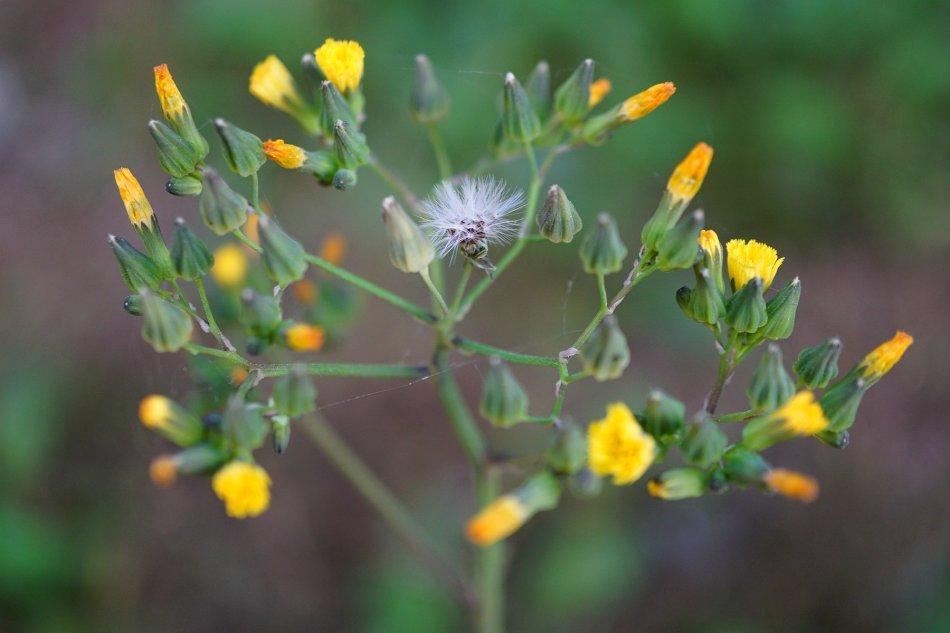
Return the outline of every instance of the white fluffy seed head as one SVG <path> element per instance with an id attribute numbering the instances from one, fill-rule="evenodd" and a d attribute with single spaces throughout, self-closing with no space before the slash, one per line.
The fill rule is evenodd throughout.
<path id="1" fill-rule="evenodd" d="M 510 191 L 503 182 L 492 177 L 476 178 L 465 177 L 455 184 L 446 180 L 439 184 L 422 204 L 424 218 L 423 226 L 431 231 L 439 251 L 439 256 L 454 255 L 460 248 L 468 245 L 505 243 L 517 234 L 519 222 L 508 216 L 524 205 L 523 191 Z"/>

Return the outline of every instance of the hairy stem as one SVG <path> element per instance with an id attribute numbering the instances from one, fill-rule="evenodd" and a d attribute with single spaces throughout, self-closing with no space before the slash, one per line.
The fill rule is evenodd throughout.
<path id="1" fill-rule="evenodd" d="M 487 356 L 497 356 L 512 363 L 536 366 L 554 367 L 555 368 L 559 367 L 561 363 L 557 358 L 518 353 L 462 337 L 456 336 L 452 342 L 457 348 L 464 352 L 474 353 Z"/>
<path id="2" fill-rule="evenodd" d="M 393 378 L 421 378 L 429 375 L 429 366 L 422 366 L 390 364 L 343 363 L 281 363 L 277 364 L 255 364 L 250 367 L 260 371 L 263 377 L 269 377 L 282 376 L 288 374 L 296 367 L 302 367 L 307 374 L 318 376 L 341 377 L 376 378 L 382 379 Z"/>

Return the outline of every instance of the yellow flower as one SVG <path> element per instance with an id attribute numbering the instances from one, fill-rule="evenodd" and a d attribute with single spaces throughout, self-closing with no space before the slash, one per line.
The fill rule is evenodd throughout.
<path id="1" fill-rule="evenodd" d="M 173 78 L 168 68 L 167 64 L 161 64 L 153 68 L 154 73 L 155 87 L 164 116 L 168 120 L 177 120 L 184 116 L 187 105 L 175 83 Z"/>
<path id="2" fill-rule="evenodd" d="M 467 523 L 466 532 L 468 539 L 479 546 L 489 546 L 509 536 L 521 527 L 533 513 L 515 495 L 503 495 L 487 506 Z"/>
<path id="3" fill-rule="evenodd" d="M 173 456 L 167 455 L 162 455 L 152 460 L 149 469 L 150 478 L 155 486 L 166 487 L 170 486 L 177 480 L 178 470 L 178 462 Z"/>
<path id="4" fill-rule="evenodd" d="M 130 170 L 124 167 L 114 171 L 114 177 L 120 197 L 126 209 L 129 219 L 133 226 L 140 229 L 144 227 L 151 229 L 153 225 L 153 210 L 143 191 L 141 186 Z"/>
<path id="5" fill-rule="evenodd" d="M 335 40 L 329 37 L 322 45 L 314 51 L 316 61 L 321 71 L 327 79 L 333 83 L 340 92 L 354 91 L 359 85 L 363 74 L 365 53 L 358 42 L 347 40 Z"/>
<path id="6" fill-rule="evenodd" d="M 813 392 L 805 390 L 797 393 L 771 414 L 770 418 L 774 420 L 781 420 L 785 430 L 789 431 L 794 435 L 812 435 L 825 429 L 829 423 L 820 405 L 815 399 Z"/>
<path id="7" fill-rule="evenodd" d="M 600 78 L 590 84 L 589 93 L 589 107 L 592 108 L 601 102 L 611 90 L 612 84 L 608 78 Z"/>
<path id="8" fill-rule="evenodd" d="M 339 265 L 342 261 L 346 248 L 346 239 L 342 234 L 333 232 L 327 235 L 321 244 L 320 257 L 334 265 Z"/>
<path id="9" fill-rule="evenodd" d="M 588 429 L 588 460 L 591 471 L 600 476 L 612 475 L 614 485 L 622 485 L 632 483 L 642 476 L 654 459 L 656 451 L 656 444 L 653 438 L 644 432 L 628 407 L 622 403 L 608 404 L 606 418 L 591 423 Z"/>
<path id="10" fill-rule="evenodd" d="M 784 258 L 779 258 L 776 250 L 768 245 L 752 240 L 733 239 L 727 242 L 728 264 L 728 274 L 733 283 L 734 289 L 739 290 L 756 276 L 763 282 L 763 290 L 767 290 L 772 283 L 779 268 L 783 264 Z"/>
<path id="11" fill-rule="evenodd" d="M 298 323 L 289 327 L 285 332 L 284 337 L 288 348 L 294 351 L 317 351 L 322 348 L 325 341 L 325 332 L 321 327 L 303 323 Z"/>
<path id="12" fill-rule="evenodd" d="M 667 183 L 667 189 L 674 198 L 685 200 L 691 200 L 700 189 L 713 157 L 713 148 L 703 142 L 699 142 L 690 152 L 687 156 L 675 169 Z"/>
<path id="13" fill-rule="evenodd" d="M 242 284 L 245 278 L 248 266 L 247 256 L 242 248 L 234 244 L 225 244 L 214 250 L 214 263 L 211 269 L 211 275 L 219 285 L 226 287 L 236 287 Z"/>
<path id="14" fill-rule="evenodd" d="M 225 502 L 226 511 L 229 516 L 236 518 L 254 517 L 259 515 L 269 507 L 271 479 L 264 469 L 256 465 L 241 461 L 231 461 L 215 474 L 212 481 L 213 490 L 218 497 Z"/>
<path id="15" fill-rule="evenodd" d="M 250 93 L 266 105 L 286 112 L 294 115 L 304 105 L 295 83 L 287 68 L 273 53 L 256 65 L 250 77 L 249 86 Z"/>
<path id="16" fill-rule="evenodd" d="M 307 157 L 304 149 L 298 146 L 286 143 L 281 139 L 265 140 L 262 145 L 263 151 L 268 158 L 280 166 L 286 169 L 297 169 L 304 165 Z"/>
<path id="17" fill-rule="evenodd" d="M 705 229 L 700 232 L 698 240 L 698 244 L 707 255 L 714 259 L 719 256 L 721 256 L 722 251 L 722 247 L 718 237 L 714 230 Z"/>
<path id="18" fill-rule="evenodd" d="M 671 82 L 665 82 L 653 86 L 637 94 L 626 99 L 620 107 L 620 116 L 626 121 L 634 121 L 647 115 L 664 103 L 675 93 L 677 87 Z M 704 144 L 700 144 L 708 149 L 711 157 L 711 150 Z M 705 173 L 705 168 L 703 168 L 703 176 Z M 708 167 L 708 159 L 705 166 Z M 701 184 L 702 175 L 699 179 Z"/>
<path id="19" fill-rule="evenodd" d="M 914 341 L 913 337 L 902 331 L 897 331 L 893 338 L 880 345 L 869 353 L 863 360 L 860 365 L 863 369 L 863 377 L 877 380 L 890 371 L 900 360 L 905 352 Z"/>
<path id="20" fill-rule="evenodd" d="M 765 482 L 769 489 L 778 494 L 807 503 L 814 501 L 819 495 L 819 484 L 815 478 L 793 471 L 779 468 L 769 471 L 765 477 Z"/>
<path id="21" fill-rule="evenodd" d="M 159 428 L 168 425 L 172 419 L 177 405 L 170 399 L 164 396 L 152 394 L 146 397 L 140 402 L 139 411 L 139 416 L 143 425 L 151 429 Z"/>

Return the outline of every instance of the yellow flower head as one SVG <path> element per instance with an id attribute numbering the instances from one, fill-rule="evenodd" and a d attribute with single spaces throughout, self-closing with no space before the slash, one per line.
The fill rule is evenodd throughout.
<path id="1" fill-rule="evenodd" d="M 770 415 L 771 419 L 781 421 L 784 429 L 795 435 L 803 436 L 815 434 L 825 429 L 829 423 L 820 405 L 815 399 L 813 392 L 805 390 L 798 392 Z"/>
<path id="2" fill-rule="evenodd" d="M 148 428 L 153 429 L 168 425 L 175 413 L 176 403 L 167 397 L 153 394 L 146 397 L 140 402 L 139 411 L 139 416 L 142 424 Z"/>
<path id="3" fill-rule="evenodd" d="M 322 45 L 314 51 L 316 62 L 324 76 L 335 85 L 340 92 L 354 91 L 359 85 L 363 74 L 365 53 L 358 42 L 349 40 L 335 40 L 329 37 Z"/>
<path id="4" fill-rule="evenodd" d="M 242 248 L 234 244 L 224 244 L 214 251 L 214 263 L 211 269 L 211 275 L 219 285 L 231 288 L 239 286 L 243 283 L 247 272 L 248 264 L 247 256 Z"/>
<path id="5" fill-rule="evenodd" d="M 166 119 L 170 121 L 180 119 L 185 113 L 187 105 L 175 83 L 166 63 L 153 67 L 156 92 L 160 102 L 161 108 Z"/>
<path id="6" fill-rule="evenodd" d="M 863 369 L 863 377 L 870 379 L 878 379 L 890 371 L 900 360 L 905 352 L 914 341 L 912 336 L 902 331 L 897 331 L 893 338 L 880 345 L 869 353 L 863 360 L 860 365 Z"/>
<path id="7" fill-rule="evenodd" d="M 469 540 L 479 546 L 489 546 L 509 536 L 520 528 L 533 513 L 515 495 L 503 495 L 487 506 L 468 522 L 466 529 L 466 533 Z"/>
<path id="8" fill-rule="evenodd" d="M 303 323 L 298 323 L 289 327 L 285 332 L 284 337 L 288 348 L 294 351 L 317 351 L 322 348 L 325 341 L 325 331 L 321 327 Z"/>
<path id="9" fill-rule="evenodd" d="M 149 469 L 150 478 L 155 485 L 161 487 L 166 487 L 170 486 L 176 481 L 178 473 L 178 462 L 173 456 L 163 455 L 152 460 Z"/>
<path id="10" fill-rule="evenodd" d="M 298 146 L 284 142 L 281 138 L 273 140 L 267 140 L 263 142 L 262 146 L 264 154 L 271 160 L 280 166 L 286 169 L 297 169 L 303 166 L 307 158 L 305 150 Z"/>
<path id="11" fill-rule="evenodd" d="M 665 82 L 653 86 L 637 94 L 626 99 L 621 106 L 620 115 L 625 121 L 634 121 L 647 115 L 664 103 L 675 93 L 677 87 L 671 82 Z M 708 160 L 706 166 L 708 167 Z"/>
<path id="12" fill-rule="evenodd" d="M 601 102 L 607 95 L 611 91 L 612 85 L 608 78 L 600 78 L 591 83 L 589 90 L 589 107 L 592 108 Z"/>
<path id="13" fill-rule="evenodd" d="M 698 239 L 698 244 L 707 255 L 714 259 L 722 255 L 722 247 L 718 237 L 714 230 L 709 229 L 705 229 L 700 232 Z"/>
<path id="14" fill-rule="evenodd" d="M 819 495 L 819 485 L 817 480 L 812 477 L 793 471 L 779 468 L 769 471 L 766 475 L 764 480 L 769 489 L 780 495 L 807 503 L 813 502 Z"/>
<path id="15" fill-rule="evenodd" d="M 339 265 L 342 261 L 346 250 L 346 239 L 342 234 L 333 232 L 327 235 L 321 244 L 320 257 L 329 262 L 335 265 Z"/>
<path id="16" fill-rule="evenodd" d="M 783 264 L 784 258 L 779 258 L 776 250 L 768 245 L 752 240 L 733 239 L 727 242 L 728 265 L 728 274 L 736 291 L 757 276 L 763 283 L 763 290 L 767 290 L 772 283 L 779 268 Z"/>
<path id="17" fill-rule="evenodd" d="M 141 186 L 130 170 L 124 167 L 114 171 L 114 177 L 120 197 L 126 209 L 129 219 L 133 226 L 139 229 L 146 227 L 151 229 L 153 225 L 153 210 L 143 191 Z"/>
<path id="18" fill-rule="evenodd" d="M 691 200 L 700 189 L 713 157 L 713 148 L 703 142 L 699 142 L 690 152 L 687 156 L 675 169 L 667 183 L 667 189 L 673 197 L 682 200 Z"/>
<path id="19" fill-rule="evenodd" d="M 259 515 L 269 507 L 271 479 L 265 470 L 259 466 L 242 461 L 232 461 L 215 473 L 212 482 L 212 487 L 216 495 L 225 502 L 226 511 L 229 516 L 236 518 L 254 517 Z"/>
<path id="20" fill-rule="evenodd" d="M 272 54 L 256 65 L 250 77 L 249 86 L 250 93 L 268 106 L 293 114 L 301 107 L 303 103 L 291 74 L 279 58 Z"/>
<path id="21" fill-rule="evenodd" d="M 628 407 L 622 403 L 608 404 L 606 417 L 601 420 L 592 422 L 588 428 L 588 458 L 589 466 L 594 473 L 600 476 L 612 475 L 614 485 L 630 484 L 640 478 L 651 464 L 656 454 L 656 444 L 652 436 L 645 433 Z"/>

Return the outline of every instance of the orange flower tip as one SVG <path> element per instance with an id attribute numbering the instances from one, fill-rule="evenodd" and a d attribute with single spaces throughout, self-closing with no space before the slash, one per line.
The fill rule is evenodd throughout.
<path id="1" fill-rule="evenodd" d="M 655 480 L 652 479 L 647 482 L 647 489 L 649 494 L 654 497 L 662 499 L 666 497 L 666 492 L 662 484 Z"/>
<path id="2" fill-rule="evenodd" d="M 249 374 L 248 370 L 244 367 L 240 366 L 236 366 L 231 370 L 230 377 L 231 383 L 234 385 L 240 385 L 247 378 Z"/>
<path id="3" fill-rule="evenodd" d="M 607 78 L 599 78 L 591 84 L 589 91 L 589 107 L 593 108 L 602 101 L 611 90 L 612 86 L 611 81 Z"/>
<path id="4" fill-rule="evenodd" d="M 155 428 L 164 424 L 170 416 L 172 408 L 172 401 L 163 395 L 153 394 L 142 399 L 139 408 L 139 417 L 143 425 L 149 428 Z"/>
<path id="5" fill-rule="evenodd" d="M 335 265 L 339 265 L 342 261 L 346 250 L 347 243 L 345 238 L 342 234 L 334 232 L 329 234 L 324 240 L 321 246 L 320 257 Z"/>
<path id="6" fill-rule="evenodd" d="M 906 351 L 914 343 L 914 338 L 906 332 L 898 330 L 893 337 L 870 352 L 861 363 L 864 368 L 863 377 L 874 379 L 880 378 L 887 373 L 899 362 Z"/>
<path id="7" fill-rule="evenodd" d="M 306 152 L 302 147 L 287 143 L 281 139 L 273 139 L 262 142 L 262 148 L 266 156 L 271 160 L 280 166 L 286 169 L 297 169 L 303 166 L 307 159 Z"/>
<path id="8" fill-rule="evenodd" d="M 624 101 L 620 109 L 620 117 L 626 121 L 634 121 L 647 115 L 663 104 L 674 94 L 676 89 L 674 83 L 666 82 L 652 86 Z"/>
<path id="9" fill-rule="evenodd" d="M 145 195 L 141 185 L 129 169 L 125 167 L 114 170 L 114 179 L 121 199 L 125 207 L 130 221 L 135 228 L 151 228 L 154 214 L 151 206 Z"/>
<path id="10" fill-rule="evenodd" d="M 713 148 L 704 142 L 700 142 L 695 146 L 681 163 L 676 167 L 667 184 L 667 189 L 674 198 L 682 200 L 692 199 L 701 187 L 713 157 Z"/>
<path id="11" fill-rule="evenodd" d="M 154 485 L 161 487 L 169 487 L 177 480 L 178 470 L 177 460 L 171 456 L 164 455 L 154 458 L 149 467 L 149 475 Z"/>
<path id="12" fill-rule="evenodd" d="M 520 528 L 531 515 L 530 510 L 518 499 L 512 495 L 504 495 L 487 506 L 467 523 L 466 530 L 466 536 L 473 543 L 482 547 L 490 546 L 508 537 Z"/>
<path id="13" fill-rule="evenodd" d="M 288 347 L 294 351 L 317 351 L 322 348 L 325 341 L 325 331 L 321 327 L 303 323 L 298 323 L 288 328 L 285 334 L 285 340 Z"/>
<path id="14" fill-rule="evenodd" d="M 816 500 L 819 494 L 819 484 L 815 478 L 790 470 L 778 468 L 768 472 L 765 477 L 765 483 L 770 490 L 780 495 L 806 503 L 810 503 Z"/>
<path id="15" fill-rule="evenodd" d="M 186 107 L 186 103 L 172 77 L 167 64 L 163 63 L 158 65 L 153 68 L 156 92 L 159 99 L 162 110 L 166 118 L 170 120 L 178 118 L 182 116 Z"/>

